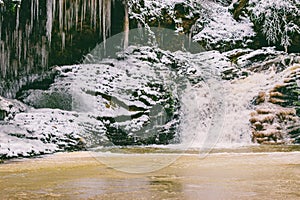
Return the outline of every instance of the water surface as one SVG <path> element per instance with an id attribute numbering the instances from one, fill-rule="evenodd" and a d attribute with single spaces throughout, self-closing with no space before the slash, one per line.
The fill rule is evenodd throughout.
<path id="1" fill-rule="evenodd" d="M 150 148 L 145 152 L 147 148 L 136 148 L 122 149 L 132 153 L 111 153 L 112 156 L 106 156 L 115 165 L 120 164 L 129 166 L 147 159 L 151 155 L 159 163 L 161 159 L 176 155 L 178 159 L 168 166 L 160 170 L 149 173 L 126 173 L 118 171 L 100 162 L 99 158 L 95 159 L 90 152 L 59 153 L 41 158 L 13 160 L 0 165 L 0 199 L 192 199 L 300 199 L 299 189 L 300 181 L 300 151 L 266 152 L 262 150 L 253 154 L 255 146 L 241 151 L 230 152 L 224 150 L 208 155 L 204 158 L 200 158 L 197 153 L 191 151 L 179 156 L 177 152 L 165 152 L 153 153 L 154 150 Z M 268 148 L 263 146 L 256 149 L 263 148 Z"/>

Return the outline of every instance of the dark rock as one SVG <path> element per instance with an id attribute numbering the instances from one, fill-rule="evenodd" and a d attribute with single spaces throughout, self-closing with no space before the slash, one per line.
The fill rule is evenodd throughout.
<path id="1" fill-rule="evenodd" d="M 263 126 L 260 122 L 256 121 L 258 122 L 254 122 L 254 124 L 253 124 L 255 128 L 255 129 L 259 131 L 263 129 Z"/>
<path id="2" fill-rule="evenodd" d="M 3 110 L 0 110 L 0 120 L 4 120 L 7 116 L 7 112 Z"/>

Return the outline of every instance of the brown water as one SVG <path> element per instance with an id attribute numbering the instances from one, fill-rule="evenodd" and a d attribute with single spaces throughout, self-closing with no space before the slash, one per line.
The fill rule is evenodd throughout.
<path id="1" fill-rule="evenodd" d="M 201 159 L 196 153 L 185 154 L 179 157 L 177 153 L 169 154 L 151 154 L 147 153 L 139 154 L 114 154 L 105 157 L 110 160 L 111 166 L 120 165 L 134 166 L 135 163 L 145 161 L 150 156 L 158 162 L 171 156 L 178 158 L 170 165 L 160 170 L 149 173 L 131 174 L 118 171 L 103 164 L 93 157 L 90 152 L 76 152 L 74 153 L 61 153 L 36 159 L 28 159 L 16 160 L 0 165 L 0 199 L 100 199 L 202 199 L 206 200 L 217 199 L 300 199 L 300 152 L 230 153 L 213 153 Z"/>

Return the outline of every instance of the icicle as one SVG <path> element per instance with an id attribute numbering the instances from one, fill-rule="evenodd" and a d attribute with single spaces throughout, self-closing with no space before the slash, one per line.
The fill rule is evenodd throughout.
<path id="1" fill-rule="evenodd" d="M 128 12 L 128 8 L 127 4 L 124 5 L 125 9 L 124 24 L 124 43 L 123 48 L 126 49 L 128 47 L 129 41 L 128 42 L 129 38 L 129 19 Z"/>
<path id="2" fill-rule="evenodd" d="M 75 5 L 75 30 L 77 30 L 78 22 L 78 11 L 79 13 L 78 4 L 78 0 L 76 0 Z"/>
<path id="3" fill-rule="evenodd" d="M 99 35 L 101 38 L 102 28 L 101 30 L 102 18 L 101 12 L 102 10 L 102 2 L 103 4 L 102 0 L 98 0 L 98 6 L 99 12 L 98 10 L 99 22 Z"/>
<path id="4" fill-rule="evenodd" d="M 68 1 L 64 0 L 64 4 L 63 9 L 64 7 L 64 13 L 63 11 L 64 15 L 63 13 L 64 19 L 64 30 L 68 30 L 68 14 L 66 8 L 67 10 L 67 7 L 66 2 Z"/>
<path id="5" fill-rule="evenodd" d="M 65 46 L 65 32 L 63 32 L 61 33 L 62 43 L 62 50 L 64 50 Z"/>
<path id="6" fill-rule="evenodd" d="M 103 9 L 101 13 L 102 13 L 102 27 L 103 41 L 105 45 L 106 33 L 106 13 L 105 15 L 106 7 L 106 1 L 108 0 L 103 0 L 103 4 L 102 9 Z"/>
<path id="7" fill-rule="evenodd" d="M 105 11 L 106 15 L 106 26 L 104 30 L 105 30 L 108 37 L 110 35 L 110 31 L 111 27 L 110 29 L 111 23 L 111 0 L 106 0 L 106 4 L 105 9 L 106 7 Z"/>
<path id="8" fill-rule="evenodd" d="M 1 70 L 2 74 L 5 78 L 6 74 L 7 67 L 6 69 L 7 64 L 6 64 L 8 57 L 6 57 L 5 52 L 6 52 L 5 50 L 5 46 L 4 42 L 0 40 L 0 56 Z"/>
<path id="9" fill-rule="evenodd" d="M 0 11 L 0 17 L 1 15 L 0 21 L 1 22 L 0 25 L 0 42 L 2 39 L 1 37 L 2 33 L 2 28 L 3 16 L 2 16 Z M 1 7 L 0 10 L 1 11 Z M 1 50 L 0 52 L 1 54 Z"/>
<path id="10" fill-rule="evenodd" d="M 59 14 L 59 28 L 61 32 L 63 29 L 63 0 L 59 0 L 59 6 L 58 4 L 59 8 L 58 6 Z"/>
<path id="11" fill-rule="evenodd" d="M 53 0 L 47 0 L 47 14 L 46 29 L 46 34 L 50 45 L 51 41 L 52 25 L 53 23 L 53 9 L 52 11 L 53 5 Z"/>
<path id="12" fill-rule="evenodd" d="M 94 0 L 91 0 L 90 3 L 90 27 L 93 28 L 93 21 L 94 17 L 93 19 L 94 11 Z"/>
<path id="13" fill-rule="evenodd" d="M 68 21 L 68 30 L 67 28 L 68 32 L 73 26 L 73 7 L 71 7 L 69 12 L 68 13 L 69 20 Z"/>
<path id="14" fill-rule="evenodd" d="M 42 67 L 45 68 L 46 68 L 48 61 L 47 63 L 48 57 L 47 52 L 47 48 L 46 43 L 47 45 L 47 40 L 43 35 L 42 40 L 41 54 L 42 60 Z"/>
<path id="15" fill-rule="evenodd" d="M 39 0 L 34 1 L 36 2 L 36 18 L 38 21 L 39 17 Z"/>
<path id="16" fill-rule="evenodd" d="M 86 0 L 84 0 L 83 3 L 83 22 L 85 20 L 86 14 L 87 5 L 86 4 Z"/>
<path id="17" fill-rule="evenodd" d="M 52 0 L 53 4 L 52 10 L 52 14 L 53 20 L 55 18 L 56 14 L 56 4 L 57 0 Z"/>
<path id="18" fill-rule="evenodd" d="M 84 10 L 81 3 L 81 32 L 82 30 L 83 25 L 83 21 L 84 17 L 83 19 L 84 12 Z"/>
<path id="19" fill-rule="evenodd" d="M 31 14 L 30 25 L 28 29 L 28 32 L 31 33 L 34 22 L 35 11 L 34 6 L 34 1 L 31 1 L 31 13 L 30 11 Z"/>
<path id="20" fill-rule="evenodd" d="M 43 4 L 38 0 L 30 0 L 32 1 L 27 1 L 30 11 L 28 19 L 22 20 L 26 22 L 22 25 L 20 19 L 21 9 L 23 8 L 16 7 L 16 19 L 15 30 L 4 30 L 3 22 L 4 18 L 0 13 L 0 56 L 1 72 L 0 77 L 4 74 L 10 75 L 17 74 L 26 70 L 29 74 L 31 72 L 33 67 L 42 65 L 46 67 L 48 60 L 48 51 L 51 40 L 53 34 L 53 30 L 58 30 L 58 34 L 61 38 L 61 46 L 63 50 L 67 44 L 65 43 L 72 41 L 74 38 L 70 30 L 74 29 L 77 30 L 79 25 L 83 30 L 83 25 L 88 24 L 93 30 L 99 34 L 99 38 L 102 38 L 105 44 L 107 38 L 111 33 L 111 7 L 113 0 L 45 0 Z M 40 20 L 41 10 L 46 10 L 46 21 Z M 39 35 L 40 28 L 45 26 L 45 32 Z M 42 4 L 46 8 L 39 9 Z M 13 51 L 16 55 L 10 56 L 10 55 Z M 21 67 L 21 63 L 26 63 L 26 65 Z M 17 58 L 11 61 L 10 57 Z"/>
<path id="21" fill-rule="evenodd" d="M 96 30 L 97 26 L 97 0 L 94 0 L 95 4 L 94 13 L 94 20 L 93 18 L 94 22 L 94 30 Z"/>
<path id="22" fill-rule="evenodd" d="M 19 6 L 17 6 L 16 17 L 16 25 L 15 30 L 17 31 L 19 28 L 19 24 L 20 14 L 20 10 Z"/>
<path id="23" fill-rule="evenodd" d="M 23 57 L 26 58 L 27 58 L 27 41 L 24 41 L 23 44 Z"/>
<path id="24" fill-rule="evenodd" d="M 22 49 L 22 31 L 20 31 L 22 30 L 18 31 L 18 52 L 17 50 L 18 58 L 18 63 L 21 63 Z"/>

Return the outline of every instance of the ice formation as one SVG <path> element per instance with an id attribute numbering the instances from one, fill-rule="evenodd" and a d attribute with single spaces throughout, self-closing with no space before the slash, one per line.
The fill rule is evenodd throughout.
<path id="1" fill-rule="evenodd" d="M 110 35 L 112 0 L 74 0 L 70 1 L 64 0 L 47 0 L 45 8 L 42 7 L 40 0 L 30 0 L 30 15 L 25 19 L 21 19 L 21 16 L 26 16 L 25 12 L 22 6 L 17 6 L 15 10 L 16 18 L 14 31 L 11 31 L 10 25 L 3 26 L 7 21 L 4 17 L 4 13 L 11 12 L 4 6 L 0 6 L 0 32 L 3 37 L 0 36 L 0 49 L 1 77 L 15 77 L 19 75 L 26 74 L 38 68 L 42 68 L 46 69 L 48 66 L 49 49 L 51 46 L 52 31 L 58 27 L 62 50 L 65 46 L 66 36 L 71 37 L 69 33 L 73 29 L 77 30 L 83 28 L 83 23 L 89 24 L 93 30 L 99 32 L 99 38 L 104 38 L 104 39 Z M 39 29 L 40 26 L 45 26 L 45 33 L 41 33 Z M 20 20 L 27 22 L 20 25 Z M 14 2 L 19 5 L 22 2 Z"/>

